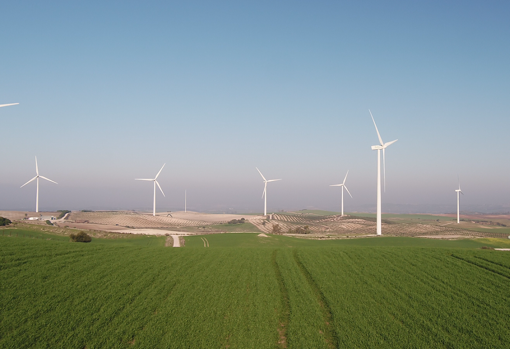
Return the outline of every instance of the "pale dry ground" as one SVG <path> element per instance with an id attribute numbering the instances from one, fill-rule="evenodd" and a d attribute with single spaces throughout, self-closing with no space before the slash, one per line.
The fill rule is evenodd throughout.
<path id="1" fill-rule="evenodd" d="M 168 235 L 177 236 L 181 235 L 183 236 L 194 235 L 196 234 L 192 233 L 176 231 L 160 229 L 123 229 L 121 230 L 111 230 L 111 232 L 129 234 L 156 235 L 154 236 Z"/>
<path id="2" fill-rule="evenodd" d="M 0 217 L 8 218 L 10 220 L 21 220 L 25 218 L 25 214 L 27 215 L 26 217 L 40 217 L 40 215 L 45 216 L 53 216 L 58 217 L 60 214 L 60 212 L 54 212 L 50 211 L 38 212 L 38 213 L 31 211 L 0 211 Z"/>

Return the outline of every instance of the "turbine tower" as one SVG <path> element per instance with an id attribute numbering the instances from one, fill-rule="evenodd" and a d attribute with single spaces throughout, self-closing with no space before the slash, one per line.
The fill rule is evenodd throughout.
<path id="1" fill-rule="evenodd" d="M 395 140 L 390 142 L 384 143 L 380 135 L 378 130 L 374 119 L 370 110 L 369 111 L 371 116 L 377 133 L 380 145 L 376 145 L 371 147 L 372 150 L 377 150 L 377 235 L 382 235 L 381 222 L 381 180 L 380 151 L 383 150 L 383 161 L 384 183 L 384 190 L 385 188 L 385 149 L 389 146 L 398 140 Z"/>
<path id="2" fill-rule="evenodd" d="M 339 186 L 342 188 L 341 203 L 341 216 L 344 216 L 344 188 L 346 189 L 348 193 L 351 197 L 352 199 L 352 196 L 348 189 L 345 185 L 345 182 L 349 171 L 347 171 L 347 173 L 342 184 L 330 185 L 331 186 Z"/>
<path id="3" fill-rule="evenodd" d="M 0 105 L 0 107 L 12 106 L 13 105 L 17 105 L 20 103 L 13 103 L 9 104 L 6 104 Z"/>
<path id="4" fill-rule="evenodd" d="M 264 190 L 262 196 L 264 199 L 264 216 L 268 215 L 267 214 L 267 209 L 266 211 L 267 205 L 267 183 L 281 180 L 282 179 L 278 179 L 266 180 L 265 178 L 262 174 L 258 168 L 256 168 L 259 173 L 262 177 L 264 182 Z"/>
<path id="5" fill-rule="evenodd" d="M 457 192 L 457 223 L 460 223 L 460 194 L 464 195 L 465 194 L 461 191 L 460 184 L 460 180 L 459 183 L 459 188 L 454 191 Z"/>
<path id="6" fill-rule="evenodd" d="M 36 194 L 36 211 L 34 212 L 39 212 L 39 202 L 38 204 L 39 198 L 39 178 L 41 178 L 56 184 L 58 184 L 58 183 L 54 181 L 43 176 L 39 175 L 37 160 L 36 156 L 35 158 L 36 170 L 36 176 L 24 184 L 19 188 L 21 188 L 33 181 L 36 180 L 37 185 Z"/>
<path id="7" fill-rule="evenodd" d="M 157 181 L 157 179 L 160 174 L 162 170 L 166 164 L 165 163 L 157 174 L 154 179 L 136 179 L 134 180 L 149 181 L 153 181 L 154 183 L 154 189 L 153 208 L 153 216 L 155 216 L 156 210 L 156 184 L 160 190 L 164 196 L 166 196 L 165 195 L 160 185 Z"/>

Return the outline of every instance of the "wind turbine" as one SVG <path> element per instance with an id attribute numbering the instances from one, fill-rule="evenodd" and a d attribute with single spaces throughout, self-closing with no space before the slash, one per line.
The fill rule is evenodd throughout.
<path id="1" fill-rule="evenodd" d="M 36 180 L 37 185 L 36 194 L 36 212 L 39 212 L 38 208 L 39 204 L 38 205 L 39 197 L 39 178 L 41 178 L 56 184 L 58 184 L 58 183 L 54 181 L 43 176 L 39 175 L 37 160 L 36 156 L 35 158 L 36 170 L 36 176 L 24 184 L 19 188 L 21 188 L 33 181 Z"/>
<path id="2" fill-rule="evenodd" d="M 348 189 L 345 185 L 345 182 L 349 171 L 347 171 L 347 173 L 342 184 L 330 185 L 331 186 L 340 186 L 342 189 L 342 193 L 341 197 L 342 199 L 341 204 L 342 202 L 341 209 L 341 216 L 344 216 L 344 199 L 343 201 L 344 195 L 344 188 L 346 189 L 348 193 L 351 197 L 352 199 L 352 196 Z"/>
<path id="3" fill-rule="evenodd" d="M 384 190 L 385 188 L 385 149 L 389 146 L 398 140 L 395 140 L 390 142 L 384 143 L 380 135 L 378 130 L 374 119 L 370 110 L 369 111 L 371 116 L 379 139 L 380 145 L 375 145 L 370 148 L 373 150 L 377 150 L 377 162 L 378 166 L 377 171 L 377 235 L 382 235 L 381 226 L 381 193 L 380 158 L 380 150 L 384 151 L 383 152 L 383 160 L 384 182 Z"/>
<path id="4" fill-rule="evenodd" d="M 282 179 L 278 179 L 266 180 L 265 178 L 262 174 L 258 168 L 256 168 L 259 173 L 262 177 L 264 182 L 264 190 L 262 196 L 264 199 L 264 216 L 268 215 L 267 214 L 267 209 L 266 211 L 267 203 L 267 183 L 281 180 Z"/>
<path id="5" fill-rule="evenodd" d="M 17 105 L 20 103 L 13 103 L 9 104 L 6 104 L 0 105 L 0 107 L 12 106 L 13 105 Z"/>
<path id="6" fill-rule="evenodd" d="M 460 184 L 460 179 L 459 182 L 459 188 L 454 191 L 457 192 L 457 223 L 460 223 L 460 195 L 462 192 L 463 196 L 465 194 L 461 191 Z"/>
<path id="7" fill-rule="evenodd" d="M 166 196 L 165 195 L 160 185 L 157 181 L 157 179 L 160 174 L 162 170 L 166 164 L 165 163 L 157 174 L 154 179 L 136 179 L 134 180 L 149 181 L 153 181 L 154 183 L 154 189 L 153 208 L 153 216 L 155 216 L 156 210 L 156 184 L 160 190 L 164 196 Z"/>

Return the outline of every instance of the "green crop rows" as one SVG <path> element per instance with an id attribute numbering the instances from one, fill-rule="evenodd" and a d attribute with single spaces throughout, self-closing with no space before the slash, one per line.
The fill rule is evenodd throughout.
<path id="1" fill-rule="evenodd" d="M 255 235 L 228 234 L 207 236 L 212 247 L 221 242 L 229 246 L 229 237 L 247 247 L 228 247 L 205 248 L 199 237 L 188 238 L 186 248 L 166 248 L 158 244 L 101 243 L 96 240 L 89 244 L 70 243 L 61 239 L 31 239 L 0 234 L 0 348 L 335 348 L 432 348 L 507 347 L 510 342 L 510 253 L 469 248 L 366 246 L 299 241 L 293 247 L 292 239 L 264 240 L 258 248 Z"/>

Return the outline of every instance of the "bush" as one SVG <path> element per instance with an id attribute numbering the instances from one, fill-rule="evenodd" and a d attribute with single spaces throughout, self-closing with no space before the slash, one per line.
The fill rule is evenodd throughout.
<path id="1" fill-rule="evenodd" d="M 45 221 L 47 225 L 53 225 L 53 223 L 49 220 L 47 220 Z"/>
<path id="2" fill-rule="evenodd" d="M 242 218 L 238 220 L 236 219 L 234 219 L 228 222 L 228 224 L 241 224 L 245 223 L 245 219 L 243 218 Z"/>
<path id="3" fill-rule="evenodd" d="M 299 226 L 294 229 L 290 228 L 289 229 L 287 232 L 287 234 L 310 234 L 311 232 L 308 225 L 303 227 Z"/>
<path id="4" fill-rule="evenodd" d="M 279 224 L 273 224 L 272 227 L 272 234 L 277 234 L 275 235 L 282 234 L 282 230 Z"/>
<path id="5" fill-rule="evenodd" d="M 67 213 L 71 213 L 71 211 L 67 210 L 59 210 L 56 212 L 60 212 L 59 217 L 58 215 L 57 219 L 60 219 L 64 217 Z"/>
<path id="6" fill-rule="evenodd" d="M 12 223 L 9 219 L 2 217 L 0 217 L 0 226 L 6 226 Z"/>
<path id="7" fill-rule="evenodd" d="M 80 232 L 77 234 L 71 234 L 70 237 L 73 242 L 91 242 L 92 239 L 89 235 L 84 232 Z"/>

